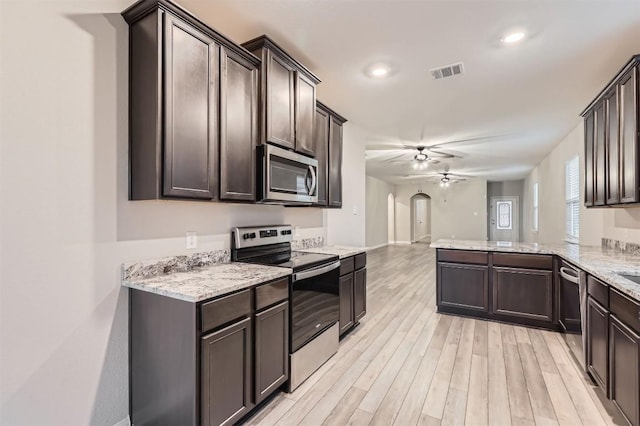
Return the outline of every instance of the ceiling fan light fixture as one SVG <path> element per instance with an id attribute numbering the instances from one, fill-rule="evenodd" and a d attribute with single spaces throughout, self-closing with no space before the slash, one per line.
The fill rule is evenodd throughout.
<path id="1" fill-rule="evenodd" d="M 427 155 L 421 152 L 420 153 L 415 155 L 414 158 L 415 160 L 420 161 L 426 161 L 428 157 Z"/>

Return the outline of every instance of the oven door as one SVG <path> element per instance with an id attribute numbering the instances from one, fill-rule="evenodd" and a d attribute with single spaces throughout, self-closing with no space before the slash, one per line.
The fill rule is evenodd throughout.
<path id="1" fill-rule="evenodd" d="M 285 201 L 301 203 L 314 203 L 318 201 L 317 190 L 317 172 L 318 160 L 267 144 L 260 147 L 260 154 L 261 171 L 259 175 L 262 179 L 260 187 L 262 191 L 261 201 Z"/>
<path id="2" fill-rule="evenodd" d="M 330 264 L 303 271 L 293 274 L 291 289 L 291 340 L 291 353 L 293 353 L 338 321 L 339 317 L 339 274 L 340 260 Z"/>

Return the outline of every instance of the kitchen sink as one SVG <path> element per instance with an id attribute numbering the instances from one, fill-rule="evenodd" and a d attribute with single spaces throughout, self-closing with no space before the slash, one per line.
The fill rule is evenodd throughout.
<path id="1" fill-rule="evenodd" d="M 630 275 L 622 274 L 618 274 L 618 275 L 623 277 L 638 284 L 640 284 L 640 276 Z"/>

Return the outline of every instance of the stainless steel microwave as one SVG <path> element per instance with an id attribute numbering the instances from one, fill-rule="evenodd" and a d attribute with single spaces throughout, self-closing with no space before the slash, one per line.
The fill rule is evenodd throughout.
<path id="1" fill-rule="evenodd" d="M 318 202 L 317 187 L 317 180 L 318 160 L 268 144 L 258 146 L 258 200 L 266 203 L 275 202 L 310 204 Z"/>

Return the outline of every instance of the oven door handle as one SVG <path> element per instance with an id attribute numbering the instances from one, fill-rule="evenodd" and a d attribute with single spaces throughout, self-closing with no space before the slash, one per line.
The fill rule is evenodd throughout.
<path id="1" fill-rule="evenodd" d="M 560 274 L 562 278 L 570 282 L 575 284 L 579 284 L 579 279 L 578 272 L 572 269 L 564 267 L 560 267 Z M 573 274 L 575 273 L 576 275 Z"/>
<path id="2" fill-rule="evenodd" d="M 292 277 L 292 282 L 300 281 L 301 280 L 311 278 L 331 271 L 340 267 L 340 261 L 338 260 L 331 264 L 324 266 L 319 267 L 305 271 L 294 273 Z"/>

